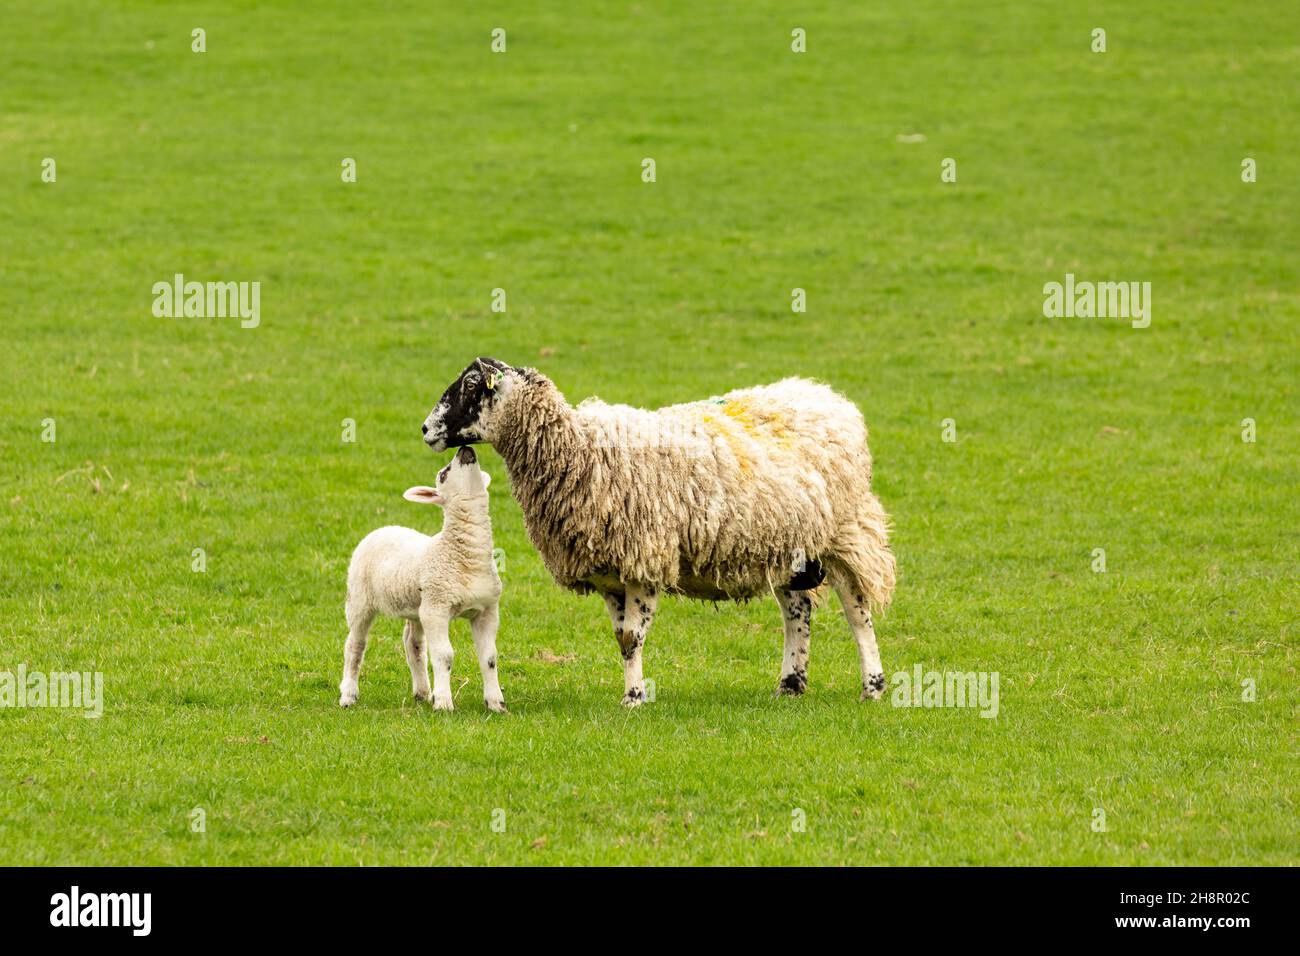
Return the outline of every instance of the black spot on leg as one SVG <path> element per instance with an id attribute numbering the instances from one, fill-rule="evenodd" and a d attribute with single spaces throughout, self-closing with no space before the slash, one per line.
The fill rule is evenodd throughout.
<path id="1" fill-rule="evenodd" d="M 487 665 L 488 669 L 496 669 L 497 659 L 495 653 L 488 658 Z"/>
<path id="2" fill-rule="evenodd" d="M 885 678 L 882 672 L 877 674 L 870 675 L 864 683 L 864 690 L 870 693 L 878 693 L 883 692 L 885 685 Z"/>
<path id="3" fill-rule="evenodd" d="M 792 672 L 782 677 L 778 687 L 778 693 L 795 696 L 803 694 L 807 687 L 807 677 L 806 670 L 802 668 L 795 668 Z"/>
<path id="4" fill-rule="evenodd" d="M 788 596 L 783 605 L 783 618 L 789 622 L 805 622 L 811 617 L 811 601 L 807 596 L 797 594 Z"/>
<path id="5" fill-rule="evenodd" d="M 619 629 L 615 635 L 620 647 L 622 656 L 625 661 L 630 661 L 635 655 L 643 642 L 643 635 L 635 632 Z"/>

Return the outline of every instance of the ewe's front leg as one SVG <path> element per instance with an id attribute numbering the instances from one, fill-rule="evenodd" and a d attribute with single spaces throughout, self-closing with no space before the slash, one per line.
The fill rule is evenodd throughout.
<path id="1" fill-rule="evenodd" d="M 776 693 L 780 695 L 797 696 L 803 694 L 807 686 L 807 672 L 809 656 L 812 603 L 810 592 L 777 590 L 776 596 L 783 613 L 784 635 L 784 649 L 781 673 Z"/>
<path id="2" fill-rule="evenodd" d="M 454 654 L 449 635 L 450 611 L 444 608 L 422 606 L 420 612 L 420 622 L 424 632 L 428 654 L 434 670 L 433 695 L 434 710 L 449 711 L 454 709 L 451 691 L 451 670 Z"/>
<path id="3" fill-rule="evenodd" d="M 642 648 L 657 606 L 657 592 L 652 588 L 628 585 L 623 593 L 603 594 L 624 662 L 625 676 L 625 692 L 622 700 L 623 706 L 634 707 L 641 705 L 646 700 L 642 670 Z"/>
<path id="4" fill-rule="evenodd" d="M 507 709 L 499 683 L 497 664 L 496 636 L 499 624 L 499 605 L 492 605 L 477 615 L 471 623 L 472 636 L 482 676 L 485 703 L 488 710 L 498 713 L 506 713 Z"/>

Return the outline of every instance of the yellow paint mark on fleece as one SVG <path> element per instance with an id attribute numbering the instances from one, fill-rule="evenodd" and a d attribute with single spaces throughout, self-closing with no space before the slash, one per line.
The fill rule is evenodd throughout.
<path id="1" fill-rule="evenodd" d="M 792 434 L 784 417 L 774 412 L 758 412 L 746 402 L 729 399 L 714 406 L 726 416 L 724 420 L 715 417 L 710 409 L 701 415 L 701 420 L 708 432 L 722 437 L 731 451 L 742 474 L 747 475 L 752 473 L 753 461 L 740 432 L 752 441 L 767 444 L 773 444 L 783 449 L 792 448 Z"/>
<path id="2" fill-rule="evenodd" d="M 706 412 L 701 415 L 701 421 L 708 433 L 722 438 L 726 443 L 737 463 L 742 475 L 749 475 L 752 471 L 752 461 L 746 452 L 740 439 L 730 421 L 720 420 L 710 413 Z"/>
<path id="3" fill-rule="evenodd" d="M 774 410 L 757 411 L 746 402 L 738 400 L 729 400 L 720 407 L 724 413 L 735 422 L 749 435 L 757 440 L 772 442 L 783 448 L 791 447 L 791 433 L 785 418 Z"/>

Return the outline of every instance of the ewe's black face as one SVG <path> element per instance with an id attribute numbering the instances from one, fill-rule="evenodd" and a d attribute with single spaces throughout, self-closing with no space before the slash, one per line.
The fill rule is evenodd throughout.
<path id="1" fill-rule="evenodd" d="M 491 358 L 479 358 L 469 365 L 444 393 L 423 424 L 424 441 L 435 452 L 485 441 L 490 443 L 494 439 L 493 422 L 496 405 L 504 389 L 507 373 L 514 371 L 510 366 Z"/>

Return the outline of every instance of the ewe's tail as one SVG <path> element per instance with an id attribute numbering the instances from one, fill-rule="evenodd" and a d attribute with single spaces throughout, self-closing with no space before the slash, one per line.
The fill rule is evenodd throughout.
<path id="1" fill-rule="evenodd" d="M 868 493 L 856 518 L 842 529 L 832 549 L 834 563 L 840 566 L 860 596 L 865 597 L 876 610 L 881 610 L 890 603 L 896 583 L 896 561 L 889 544 L 889 521 L 881 503 L 874 495 Z"/>

